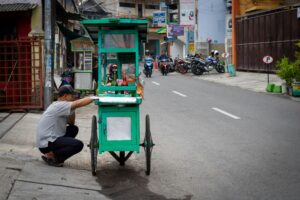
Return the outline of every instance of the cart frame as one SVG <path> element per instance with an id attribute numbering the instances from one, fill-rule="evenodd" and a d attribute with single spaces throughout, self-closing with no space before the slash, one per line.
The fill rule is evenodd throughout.
<path id="1" fill-rule="evenodd" d="M 108 151 L 121 165 L 124 165 L 126 160 L 135 152 L 139 153 L 140 146 L 144 147 L 146 155 L 146 174 L 150 175 L 151 159 L 151 153 L 154 145 L 152 139 L 150 129 L 150 120 L 149 115 L 146 115 L 146 129 L 144 141 L 140 145 L 140 111 L 139 107 L 142 102 L 142 98 L 136 93 L 139 73 L 139 41 L 146 40 L 148 27 L 148 21 L 139 19 L 109 18 L 103 18 L 105 19 L 84 20 L 81 22 L 89 33 L 93 41 L 98 44 L 98 95 L 99 99 L 94 102 L 98 107 L 98 118 L 93 115 L 92 122 L 92 131 L 89 146 L 91 150 L 91 162 L 92 174 L 96 176 L 97 164 L 97 155 Z M 124 86 L 113 86 L 107 85 L 106 76 L 107 78 L 107 71 L 106 67 L 112 63 L 118 64 L 117 77 L 122 78 L 122 64 L 132 63 L 135 67 L 134 71 L 135 81 L 132 85 Z M 113 59 L 108 59 L 108 54 L 115 54 L 117 57 Z M 119 39 L 123 39 L 122 45 Z M 129 92 L 126 95 L 124 91 Z"/>

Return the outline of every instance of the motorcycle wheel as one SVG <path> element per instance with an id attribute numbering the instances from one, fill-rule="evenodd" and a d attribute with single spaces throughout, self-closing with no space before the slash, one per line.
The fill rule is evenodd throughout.
<path id="1" fill-rule="evenodd" d="M 219 65 L 216 69 L 218 73 L 225 73 L 225 67 L 223 65 Z"/>
<path id="2" fill-rule="evenodd" d="M 181 74 L 183 74 L 187 73 L 188 69 L 183 66 L 184 65 L 179 65 L 178 70 Z"/>
<path id="3" fill-rule="evenodd" d="M 191 72 L 195 75 L 202 75 L 203 74 L 203 70 L 199 67 L 194 65 L 191 70 L 193 71 Z"/>

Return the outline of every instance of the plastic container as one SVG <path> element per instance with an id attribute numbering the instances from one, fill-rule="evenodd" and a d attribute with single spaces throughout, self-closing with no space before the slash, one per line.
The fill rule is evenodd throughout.
<path id="1" fill-rule="evenodd" d="M 281 93 L 282 91 L 282 86 L 280 85 L 274 85 L 273 92 L 276 93 Z"/>
<path id="2" fill-rule="evenodd" d="M 296 97 L 300 97 L 300 82 L 295 82 L 297 83 L 292 84 L 292 96 Z"/>
<path id="3" fill-rule="evenodd" d="M 275 84 L 273 83 L 269 83 L 267 86 L 266 91 L 269 92 L 273 92 Z"/>
<path id="4" fill-rule="evenodd" d="M 227 67 L 227 71 L 231 77 L 232 77 L 236 76 L 236 72 L 233 64 L 228 64 Z"/>

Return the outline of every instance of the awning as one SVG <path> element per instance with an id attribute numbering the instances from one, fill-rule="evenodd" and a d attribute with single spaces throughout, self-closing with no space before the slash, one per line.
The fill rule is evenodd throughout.
<path id="1" fill-rule="evenodd" d="M 166 27 L 162 27 L 155 32 L 161 34 L 166 34 L 167 32 L 167 31 Z"/>
<path id="2" fill-rule="evenodd" d="M 67 12 L 63 6 L 57 1 L 56 2 L 56 20 L 60 21 L 67 20 L 65 19 L 70 20 L 76 20 L 78 21 L 83 19 L 83 18 L 80 14 L 76 13 Z"/>
<path id="3" fill-rule="evenodd" d="M 63 35 L 68 39 L 71 40 L 81 37 L 83 37 L 83 36 L 78 34 L 78 33 L 72 31 L 67 28 L 62 24 L 60 23 L 56 23 L 58 26 Z"/>
<path id="4" fill-rule="evenodd" d="M 3 0 L 1 1 L 0 2 L 0 12 L 4 12 L 21 11 L 25 11 L 34 9 L 38 4 L 39 4 L 37 0 Z"/>
<path id="5" fill-rule="evenodd" d="M 84 26 L 88 32 L 92 40 L 96 43 L 98 42 L 98 31 L 101 30 L 130 30 L 138 30 L 139 38 L 142 42 L 147 40 L 148 26 L 148 20 L 143 19 L 139 19 L 119 18 L 103 18 L 101 19 L 94 19 L 84 20 L 80 22 L 84 25 Z"/>

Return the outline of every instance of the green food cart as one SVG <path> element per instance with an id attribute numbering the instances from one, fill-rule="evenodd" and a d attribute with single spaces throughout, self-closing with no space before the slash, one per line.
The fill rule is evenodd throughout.
<path id="1" fill-rule="evenodd" d="M 98 118 L 95 116 L 92 117 L 91 139 L 89 145 L 91 152 L 91 164 L 92 174 L 96 176 L 97 164 L 97 155 L 108 151 L 121 165 L 124 165 L 126 160 L 135 152 L 139 153 L 140 146 L 144 147 L 146 158 L 146 174 L 149 175 L 151 166 L 151 153 L 154 145 L 151 136 L 149 115 L 146 115 L 145 128 L 145 136 L 142 144 L 140 144 L 140 111 L 139 107 L 142 102 L 142 98 L 137 91 L 139 83 L 139 66 L 138 62 L 139 54 L 139 45 L 146 40 L 148 27 L 148 21 L 141 19 L 111 18 L 85 20 L 81 21 L 94 42 L 98 45 L 98 81 L 97 98 L 95 102 L 98 107 Z M 127 84 L 119 86 L 115 81 L 123 80 L 122 83 L 126 83 L 128 78 Z"/>

